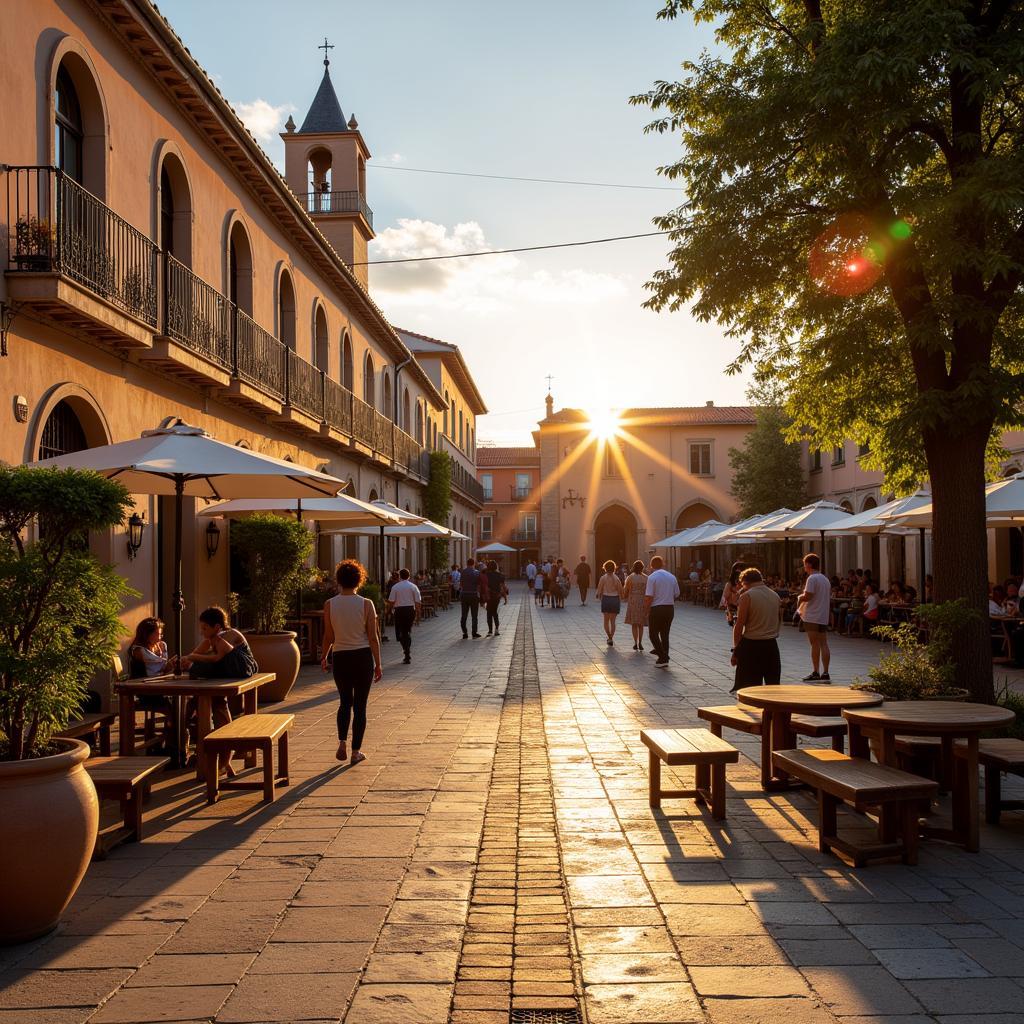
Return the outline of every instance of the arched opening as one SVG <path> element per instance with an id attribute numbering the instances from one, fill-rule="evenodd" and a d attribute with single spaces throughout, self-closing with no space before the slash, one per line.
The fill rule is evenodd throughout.
<path id="1" fill-rule="evenodd" d="M 106 118 L 103 100 L 92 68 L 82 54 L 72 51 L 63 54 L 56 71 L 53 88 L 54 143 L 53 162 L 69 178 L 101 199 L 105 199 L 107 149 L 106 142 Z"/>
<path id="2" fill-rule="evenodd" d="M 52 458 L 84 450 L 89 447 L 85 430 L 70 402 L 63 398 L 54 406 L 44 424 L 41 432 L 37 456 L 40 460 Z"/>
<path id="3" fill-rule="evenodd" d="M 416 443 L 422 446 L 424 442 L 424 422 L 423 407 L 421 403 L 417 402 L 416 410 L 415 435 Z"/>
<path id="4" fill-rule="evenodd" d="M 325 372 L 329 372 L 329 341 L 327 317 L 323 306 L 318 303 L 316 309 L 314 321 L 314 338 L 313 350 L 314 362 L 317 368 Z"/>
<path id="5" fill-rule="evenodd" d="M 405 387 L 402 402 L 401 427 L 406 433 L 412 433 L 411 412 L 411 401 L 409 389 Z"/>
<path id="6" fill-rule="evenodd" d="M 182 164 L 175 154 L 167 154 L 161 162 L 159 182 L 159 247 L 187 267 L 191 267 L 192 251 L 192 221 L 191 194 L 188 179 Z"/>
<path id="7" fill-rule="evenodd" d="M 694 526 L 700 525 L 708 520 L 717 518 L 717 513 L 709 506 L 700 502 L 688 506 L 679 513 L 676 520 L 675 528 L 677 532 Z"/>
<path id="8" fill-rule="evenodd" d="M 460 449 L 464 449 L 464 417 L 462 412 L 460 410 L 458 420 L 458 445 Z"/>
<path id="9" fill-rule="evenodd" d="M 307 159 L 307 176 L 309 195 L 309 201 L 307 207 L 310 212 L 330 212 L 332 208 L 331 204 L 332 184 L 332 156 L 329 150 L 321 147 L 311 151 Z"/>
<path id="10" fill-rule="evenodd" d="M 252 251 L 247 232 L 241 222 L 237 221 L 232 224 L 229 236 L 228 253 L 228 294 L 231 301 L 242 311 L 251 317 L 253 308 L 253 295 L 252 291 L 253 273 Z"/>
<path id="11" fill-rule="evenodd" d="M 866 511 L 877 507 L 877 502 L 875 498 L 869 495 L 864 501 L 862 505 L 862 511 Z"/>
<path id="12" fill-rule="evenodd" d="M 375 407 L 375 372 L 373 360 L 371 354 L 367 352 L 364 362 L 363 387 L 363 398 L 364 402 L 372 407 Z"/>
<path id="13" fill-rule="evenodd" d="M 627 509 L 620 505 L 612 505 L 602 511 L 594 520 L 595 552 L 595 559 L 598 566 L 608 559 L 618 564 L 635 560 L 637 556 L 637 541 L 638 529 L 636 517 Z"/>
<path id="14" fill-rule="evenodd" d="M 342 340 L 342 373 L 341 382 L 344 388 L 350 391 L 354 391 L 354 378 L 353 355 L 351 339 L 347 331 L 343 331 Z"/>
<path id="15" fill-rule="evenodd" d="M 286 270 L 282 270 L 278 284 L 278 339 L 289 349 L 294 351 L 296 346 L 296 304 L 294 288 L 290 273 Z"/>
<path id="16" fill-rule="evenodd" d="M 449 412 L 450 398 L 447 389 L 445 392 L 445 407 L 443 415 L 443 429 L 442 431 L 444 435 L 448 435 L 449 431 Z"/>
<path id="17" fill-rule="evenodd" d="M 393 416 L 391 379 L 388 369 L 384 368 L 382 371 L 381 394 L 381 410 L 385 416 L 390 418 Z"/>

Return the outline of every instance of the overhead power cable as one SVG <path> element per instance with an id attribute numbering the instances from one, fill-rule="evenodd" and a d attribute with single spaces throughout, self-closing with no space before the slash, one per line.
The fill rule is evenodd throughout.
<path id="1" fill-rule="evenodd" d="M 468 258 L 473 257 L 526 252 L 584 246 L 665 235 L 670 231 L 655 231 L 643 233 L 586 240 L 497 250 L 429 256 L 374 260 L 352 263 L 351 266 L 360 266 L 410 263 Z"/>
<path id="2" fill-rule="evenodd" d="M 656 190 L 680 192 L 680 186 L 660 186 L 563 179 L 503 175 L 471 172 L 464 172 L 403 166 L 394 164 L 369 164 L 372 170 L 393 170 L 429 174 L 479 178 L 484 179 L 539 183 L 634 190 Z"/>

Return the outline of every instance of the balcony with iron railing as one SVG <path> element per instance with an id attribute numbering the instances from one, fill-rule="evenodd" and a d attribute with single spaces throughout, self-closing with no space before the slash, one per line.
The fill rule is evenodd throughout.
<path id="1" fill-rule="evenodd" d="M 539 538 L 539 532 L 536 530 L 528 530 L 519 529 L 511 531 L 510 539 L 512 543 L 537 543 Z"/>
<path id="2" fill-rule="evenodd" d="M 373 214 L 364 197 L 359 191 L 314 191 L 298 197 L 312 216 L 330 214 L 360 214 L 372 230 L 373 224 Z"/>
<path id="3" fill-rule="evenodd" d="M 10 230 L 8 282 L 45 276 L 71 280 L 87 292 L 149 326 L 149 332 L 135 337 L 145 356 L 188 379 L 244 385 L 250 406 L 261 395 L 280 410 L 301 412 L 292 424 L 331 437 L 331 430 L 362 445 L 376 459 L 425 480 L 429 474 L 429 456 L 421 444 L 394 423 L 288 347 L 170 253 L 161 253 L 155 244 L 62 172 L 50 167 L 7 167 L 7 214 Z M 62 302 L 46 292 L 47 309 L 60 308 Z M 70 315 L 80 313 L 76 299 L 64 301 Z M 187 359 L 168 351 L 176 346 L 188 353 Z M 211 367 L 205 380 L 199 364 Z M 155 352 L 154 341 L 163 342 L 161 353 Z"/>
<path id="4" fill-rule="evenodd" d="M 483 486 L 476 478 L 458 459 L 451 458 L 451 477 L 452 485 L 457 488 L 472 502 L 481 507 L 485 502 L 485 494 Z"/>
<path id="5" fill-rule="evenodd" d="M 523 501 L 529 498 L 533 491 L 532 486 L 521 487 L 523 486 L 510 485 L 510 500 L 515 501 Z"/>

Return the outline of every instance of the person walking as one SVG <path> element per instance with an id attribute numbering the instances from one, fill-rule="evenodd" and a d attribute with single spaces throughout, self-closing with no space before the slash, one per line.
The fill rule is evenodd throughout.
<path id="1" fill-rule="evenodd" d="M 539 568 L 536 573 L 532 584 L 535 602 L 543 608 L 545 579 L 544 573 Z"/>
<path id="2" fill-rule="evenodd" d="M 636 652 L 645 650 L 642 643 L 644 630 L 648 623 L 648 618 L 645 606 L 645 600 L 647 576 L 643 571 L 644 565 L 642 561 L 638 560 L 633 563 L 630 574 L 627 578 L 624 589 L 624 597 L 626 601 L 626 609 L 625 622 L 631 626 L 633 639 L 633 648 Z"/>
<path id="3" fill-rule="evenodd" d="M 528 563 L 525 570 L 526 577 L 528 584 L 528 588 L 531 593 L 534 591 L 537 572 L 537 566 L 532 558 Z"/>
<path id="4" fill-rule="evenodd" d="M 729 578 L 726 583 L 724 588 L 720 606 L 725 610 L 727 625 L 731 627 L 734 625 L 738 600 L 741 592 L 740 575 L 746 566 L 742 563 L 737 561 L 732 564 Z"/>
<path id="5" fill-rule="evenodd" d="M 600 601 L 603 623 L 607 638 L 607 646 L 614 646 L 614 635 L 623 593 L 623 587 L 616 573 L 616 567 L 614 561 L 608 560 L 603 565 L 604 575 L 599 579 L 596 590 L 596 594 Z"/>
<path id="6" fill-rule="evenodd" d="M 372 683 L 382 679 L 381 657 L 376 609 L 372 601 L 358 595 L 359 588 L 366 582 L 366 569 L 357 561 L 345 560 L 338 563 L 335 576 L 340 592 L 325 603 L 322 671 L 328 671 L 329 658 L 339 696 L 337 719 L 338 746 L 335 757 L 342 762 L 347 756 L 346 744 L 350 720 L 352 729 L 352 746 L 350 764 L 355 765 L 366 759 L 361 750 L 367 719 L 367 705 Z"/>
<path id="7" fill-rule="evenodd" d="M 461 573 L 461 626 L 463 639 L 468 638 L 467 621 L 471 617 L 472 631 L 472 638 L 480 638 L 479 627 L 479 602 L 481 573 L 476 569 L 474 559 L 470 557 L 466 561 L 466 566 Z"/>
<path id="8" fill-rule="evenodd" d="M 781 599 L 773 590 L 766 586 L 760 570 L 750 567 L 740 572 L 736 614 L 733 629 L 733 643 L 731 663 L 736 669 L 732 693 L 745 686 L 778 685 L 781 679 L 781 662 L 777 639 L 781 620 Z"/>
<path id="9" fill-rule="evenodd" d="M 422 610 L 422 597 L 418 586 L 411 581 L 409 569 L 404 568 L 399 571 L 399 580 L 392 585 L 387 603 L 393 617 L 396 635 L 404 652 L 403 664 L 411 664 L 411 645 L 413 624 L 419 620 Z"/>
<path id="10" fill-rule="evenodd" d="M 648 616 L 650 640 L 657 658 L 656 664 L 661 667 L 669 664 L 669 635 L 674 615 L 674 602 L 680 595 L 680 588 L 678 582 L 673 574 L 664 569 L 661 556 L 654 556 L 650 562 L 650 571 L 645 588 L 645 609 Z"/>
<path id="11" fill-rule="evenodd" d="M 502 597 L 507 594 L 506 578 L 498 569 L 496 560 L 488 560 L 486 576 L 488 595 L 486 606 L 487 636 L 499 636 L 499 615 L 498 610 Z"/>
<path id="12" fill-rule="evenodd" d="M 453 564 L 451 570 L 449 578 L 451 590 L 452 599 L 458 601 L 461 596 L 461 573 L 457 564 Z"/>
<path id="13" fill-rule="evenodd" d="M 797 599 L 797 608 L 809 641 L 812 665 L 812 673 L 804 678 L 804 682 L 829 681 L 830 653 L 827 633 L 830 616 L 831 586 L 829 579 L 820 570 L 820 556 L 813 552 L 806 555 L 802 561 L 807 575 L 803 590 Z"/>
<path id="14" fill-rule="evenodd" d="M 574 571 L 575 580 L 579 591 L 581 602 L 581 606 L 586 606 L 587 601 L 587 597 L 591 583 L 591 566 L 587 563 L 585 555 L 581 555 L 579 562 Z"/>

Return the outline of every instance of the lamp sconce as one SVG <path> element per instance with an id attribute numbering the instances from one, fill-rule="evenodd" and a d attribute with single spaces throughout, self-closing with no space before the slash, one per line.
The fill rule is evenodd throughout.
<path id="1" fill-rule="evenodd" d="M 137 511 L 132 513 L 128 520 L 127 541 L 128 554 L 129 560 L 134 559 L 142 545 L 145 526 L 145 519 Z"/>
<path id="2" fill-rule="evenodd" d="M 205 534 L 206 542 L 206 550 L 208 559 L 212 559 L 217 553 L 219 546 L 221 532 L 216 522 L 212 518 L 206 528 Z"/>
<path id="3" fill-rule="evenodd" d="M 569 488 L 566 496 L 562 498 L 562 508 L 564 509 L 567 505 L 574 506 L 578 503 L 582 510 L 585 506 L 585 498 L 573 489 Z"/>

